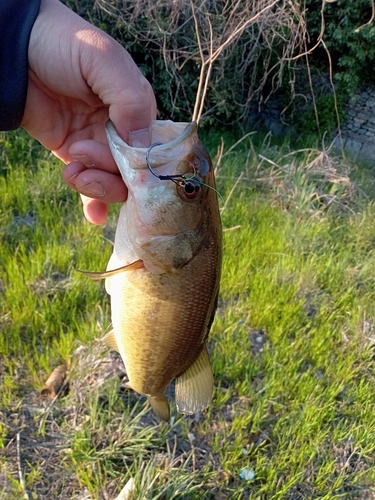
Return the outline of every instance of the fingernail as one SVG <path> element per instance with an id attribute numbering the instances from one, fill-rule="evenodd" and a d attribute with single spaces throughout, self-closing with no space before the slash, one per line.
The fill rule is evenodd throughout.
<path id="1" fill-rule="evenodd" d="M 95 164 L 93 160 L 89 157 L 86 155 L 71 155 L 74 159 L 82 163 L 86 166 L 89 167 L 93 167 Z"/>
<path id="2" fill-rule="evenodd" d="M 129 135 L 129 141 L 131 146 L 134 147 L 149 147 L 150 145 L 149 129 L 143 129 L 138 131 L 130 132 Z"/>
<path id="3" fill-rule="evenodd" d="M 100 183 L 96 182 L 92 182 L 82 187 L 81 185 L 79 191 L 83 194 L 89 197 L 101 197 L 105 195 L 105 191 L 103 186 Z"/>
<path id="4" fill-rule="evenodd" d="M 70 177 L 66 180 L 67 183 L 72 185 L 75 186 L 75 181 L 79 174 L 78 172 L 77 174 L 75 174 Z"/>

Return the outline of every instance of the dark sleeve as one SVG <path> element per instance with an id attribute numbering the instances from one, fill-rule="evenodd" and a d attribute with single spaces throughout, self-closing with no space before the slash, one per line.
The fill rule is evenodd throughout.
<path id="1" fill-rule="evenodd" d="M 14 130 L 20 126 L 24 112 L 26 101 L 28 82 L 28 47 L 31 30 L 39 11 L 40 3 L 41 0 L 0 0 L 0 117 L 0 130 Z"/>

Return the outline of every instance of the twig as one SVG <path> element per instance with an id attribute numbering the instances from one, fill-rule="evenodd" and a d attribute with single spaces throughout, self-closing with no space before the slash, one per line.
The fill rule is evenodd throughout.
<path id="1" fill-rule="evenodd" d="M 221 53 L 232 41 L 237 35 L 241 35 L 244 30 L 252 23 L 268 10 L 270 10 L 273 6 L 277 4 L 279 0 L 276 0 L 269 5 L 268 5 L 262 9 L 255 15 L 249 19 L 246 20 L 243 24 L 236 27 L 236 28 L 222 45 L 215 51 L 211 57 L 213 62 L 217 59 Z"/>
<path id="2" fill-rule="evenodd" d="M 192 454 L 192 461 L 193 473 L 197 472 L 196 471 L 196 455 L 194 443 L 195 438 L 194 434 L 190 433 L 189 432 L 188 436 L 190 443 Z"/>
<path id="3" fill-rule="evenodd" d="M 16 440 L 17 458 L 18 471 L 19 477 L 19 481 L 24 494 L 23 493 L 23 498 L 27 500 L 30 498 L 26 489 L 23 475 L 21 467 L 21 463 L 20 444 L 20 431 L 19 433 L 18 431 Z"/>
<path id="4" fill-rule="evenodd" d="M 306 53 L 306 65 L 311 93 L 316 122 L 318 130 L 319 134 L 320 133 L 320 129 L 319 116 L 316 101 L 315 94 L 314 92 L 312 79 L 311 72 L 308 55 Z M 305 47 L 306 45 L 306 40 L 305 42 Z"/>
<path id="5" fill-rule="evenodd" d="M 200 72 L 199 81 L 194 108 L 192 119 L 194 121 L 196 121 L 198 114 L 198 109 L 200 102 L 200 97 L 204 80 L 205 69 L 206 63 L 204 59 L 204 55 L 202 46 L 201 41 L 199 28 L 194 6 L 193 0 L 191 0 L 191 4 L 192 14 L 194 21 L 198 47 L 201 60 L 201 65 Z"/>
<path id="6" fill-rule="evenodd" d="M 208 22 L 210 31 L 210 52 L 208 60 L 208 69 L 205 78 L 204 86 L 202 92 L 202 96 L 197 96 L 200 102 L 199 106 L 199 110 L 196 119 L 198 124 L 202 116 L 204 105 L 205 99 L 207 92 L 208 86 L 210 79 L 213 63 L 214 61 L 212 57 L 213 51 L 213 33 L 212 24 L 209 17 L 206 18 Z M 205 63 L 206 64 L 207 60 Z"/>
<path id="7" fill-rule="evenodd" d="M 244 172 L 243 170 L 237 179 L 225 201 L 224 205 L 221 209 L 220 211 L 221 213 L 222 214 L 227 206 L 235 190 L 239 183 L 242 179 L 244 174 Z"/>
<path id="8" fill-rule="evenodd" d="M 295 57 L 289 58 L 286 60 L 294 61 L 302 57 L 309 55 L 314 52 L 317 47 L 319 46 L 323 39 L 323 37 L 325 30 L 325 25 L 324 10 L 326 2 L 326 0 L 322 0 L 321 17 L 321 30 L 316 43 L 313 47 L 309 49 L 304 52 L 299 54 Z"/>
<path id="9" fill-rule="evenodd" d="M 236 38 L 241 36 L 245 29 L 253 23 L 263 14 L 269 10 L 278 3 L 278 0 L 274 0 L 273 2 L 262 9 L 256 14 L 250 18 L 238 23 L 238 24 L 226 39 L 215 51 L 213 46 L 214 38 L 212 24 L 208 14 L 206 14 L 207 21 L 209 25 L 210 36 L 209 37 L 209 54 L 207 58 L 205 58 L 200 36 L 198 20 L 195 11 L 193 0 L 190 1 L 192 12 L 192 16 L 194 20 L 195 29 L 201 62 L 201 65 L 199 81 L 194 108 L 192 120 L 198 123 L 202 115 L 206 96 L 210 79 L 213 64 L 220 56 L 226 47 L 233 43 Z M 206 66 L 208 66 L 207 72 L 206 70 Z"/>
<path id="10" fill-rule="evenodd" d="M 372 0 L 372 14 L 370 20 L 366 23 L 362 25 L 353 31 L 355 31 L 357 33 L 363 28 L 368 25 L 370 25 L 373 21 L 375 17 L 375 0 Z"/>
<path id="11" fill-rule="evenodd" d="M 327 55 L 329 62 L 329 73 L 330 81 L 333 92 L 334 104 L 337 121 L 338 129 L 338 134 L 340 138 L 341 143 L 342 145 L 342 139 L 341 128 L 340 117 L 338 107 L 337 96 L 334 85 L 333 80 L 333 76 L 332 61 L 330 53 L 324 41 L 325 40 L 322 40 L 322 44 L 327 54 Z"/>

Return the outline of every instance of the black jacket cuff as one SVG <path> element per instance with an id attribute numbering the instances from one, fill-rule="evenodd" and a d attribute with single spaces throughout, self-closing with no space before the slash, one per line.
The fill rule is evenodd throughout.
<path id="1" fill-rule="evenodd" d="M 0 0 L 0 38 L 1 42 L 0 55 L 0 130 L 14 130 L 20 126 L 24 112 L 26 102 L 28 83 L 28 47 L 31 30 L 39 11 L 41 0 Z"/>

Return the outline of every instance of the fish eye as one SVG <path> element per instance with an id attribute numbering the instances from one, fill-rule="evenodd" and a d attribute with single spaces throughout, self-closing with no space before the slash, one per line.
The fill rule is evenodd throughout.
<path id="1" fill-rule="evenodd" d="M 181 183 L 178 188 L 178 192 L 181 198 L 185 200 L 196 200 L 199 195 L 201 191 L 201 185 L 198 181 L 193 179 L 189 179 Z"/>
<path id="2" fill-rule="evenodd" d="M 201 161 L 198 157 L 199 156 L 195 156 L 195 157 L 192 162 L 192 163 L 195 168 L 199 168 Z"/>

